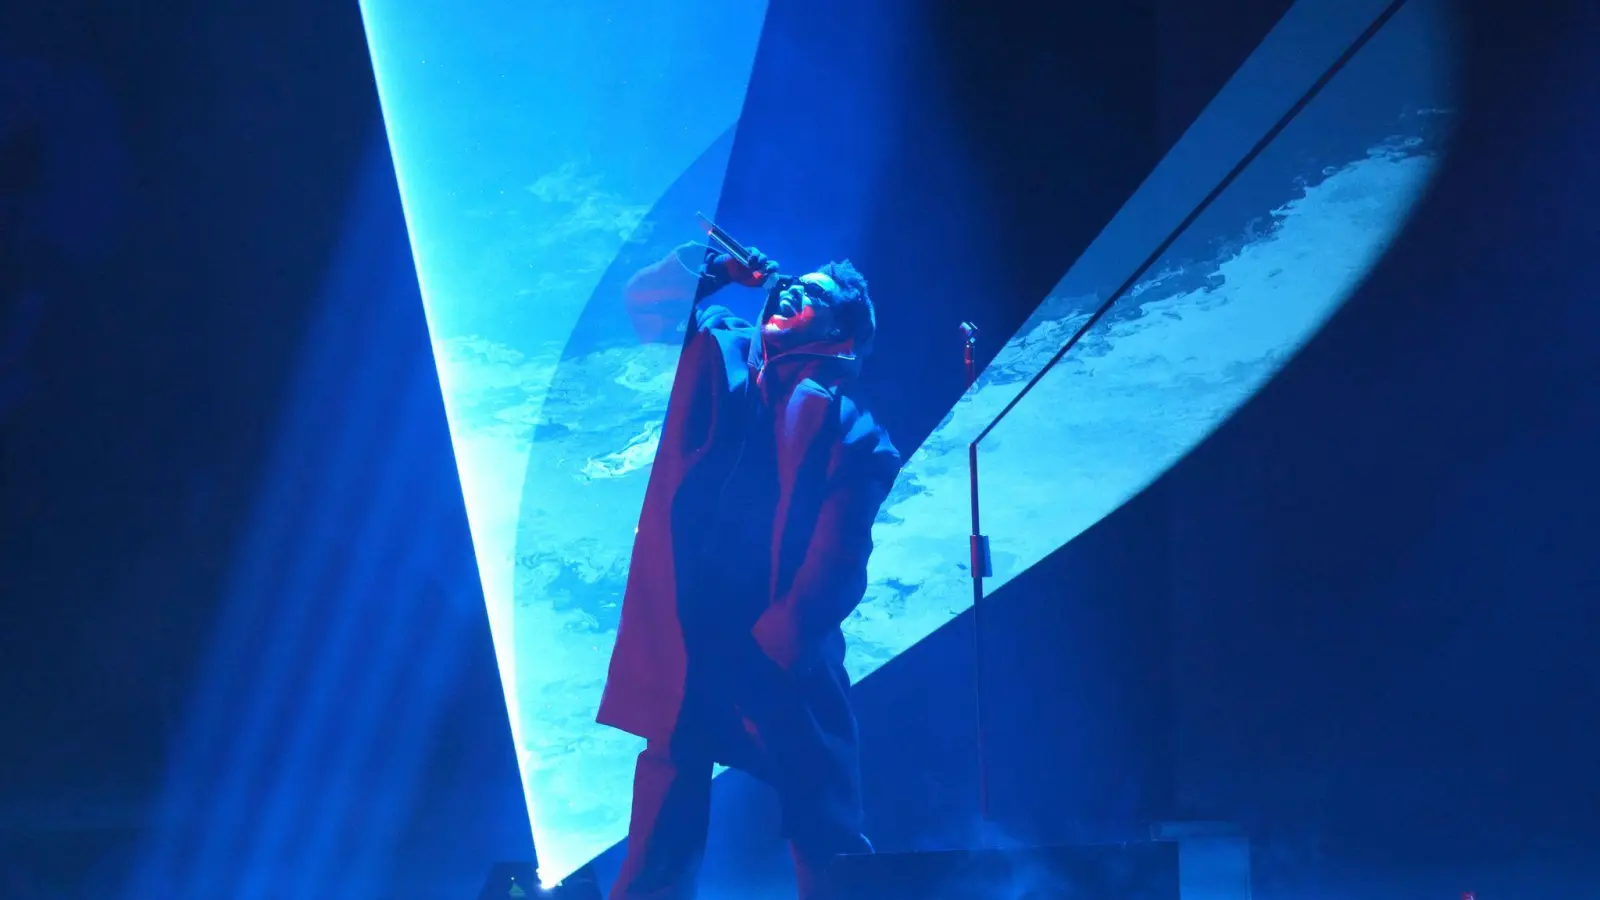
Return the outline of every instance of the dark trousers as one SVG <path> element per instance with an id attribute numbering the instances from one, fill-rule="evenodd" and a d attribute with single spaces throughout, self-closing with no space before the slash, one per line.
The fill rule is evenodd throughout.
<path id="1" fill-rule="evenodd" d="M 693 690 L 678 732 L 671 741 L 651 741 L 637 760 L 626 858 L 611 893 L 611 900 L 688 900 L 694 896 L 709 826 L 713 761 L 748 771 L 777 789 L 783 814 L 783 833 L 789 840 L 801 900 L 809 897 L 818 877 L 837 854 L 871 851 L 863 835 L 855 720 L 848 701 L 848 680 L 841 663 L 827 660 L 796 673 L 767 672 L 762 677 L 733 679 L 734 688 Z"/>

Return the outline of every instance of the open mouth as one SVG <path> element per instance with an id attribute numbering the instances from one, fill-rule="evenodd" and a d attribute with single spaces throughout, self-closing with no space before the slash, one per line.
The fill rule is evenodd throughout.
<path id="1" fill-rule="evenodd" d="M 781 298 L 776 308 L 775 313 L 776 317 L 787 319 L 796 315 L 797 309 L 789 299 L 785 298 Z"/>

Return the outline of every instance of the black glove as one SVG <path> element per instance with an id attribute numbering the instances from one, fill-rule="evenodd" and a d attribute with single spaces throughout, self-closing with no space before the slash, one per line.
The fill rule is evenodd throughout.
<path id="1" fill-rule="evenodd" d="M 727 254 L 719 254 L 706 265 L 706 275 L 719 286 L 734 282 L 747 287 L 762 287 L 779 268 L 778 263 L 764 255 L 756 247 L 749 247 L 751 266 L 746 266 Z"/>

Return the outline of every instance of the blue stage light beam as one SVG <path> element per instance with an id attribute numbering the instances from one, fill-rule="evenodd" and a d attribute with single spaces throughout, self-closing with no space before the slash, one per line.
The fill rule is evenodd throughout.
<path id="1" fill-rule="evenodd" d="M 533 516 L 564 523 L 577 535 L 597 526 L 608 549 L 628 545 L 642 497 L 642 479 L 625 499 L 602 508 L 560 489 L 526 491 L 523 482 L 533 429 L 541 423 L 551 377 L 597 284 L 618 253 L 649 236 L 644 214 L 698 161 L 707 173 L 688 188 L 698 209 L 717 208 L 731 129 L 739 118 L 765 13 L 765 1 L 721 0 L 689 6 L 677 0 L 552 4 L 492 2 L 466 9 L 443 0 L 364 0 L 362 11 L 419 274 L 511 721 L 516 729 L 526 797 L 543 879 L 558 881 L 616 841 L 626 818 L 625 794 L 637 741 L 600 733 L 592 720 L 608 646 L 571 636 L 577 616 L 544 602 L 515 608 L 516 579 L 539 577 L 517 565 L 518 522 Z M 650 361 L 651 374 L 672 371 L 669 358 Z M 616 752 L 587 753 L 596 740 L 616 745 Z M 596 389 L 629 371 L 604 372 Z"/>
<path id="2" fill-rule="evenodd" d="M 299 804 L 306 799 L 298 788 L 333 769 L 332 784 L 350 780 L 338 776 L 338 759 L 365 746 L 359 739 L 329 748 L 323 744 L 330 733 L 364 734 L 359 726 L 382 726 L 349 715 L 349 706 L 368 714 L 393 678 L 373 678 L 380 673 L 391 674 L 403 661 L 398 651 L 414 621 L 399 615 L 374 616 L 375 603 L 346 602 L 331 605 L 317 621 L 315 639 L 300 645 L 297 678 L 321 687 L 295 705 L 295 727 L 282 741 L 274 742 L 266 802 L 256 806 L 242 864 L 232 868 L 243 877 L 234 891 L 239 900 L 263 900 L 267 895 L 260 887 L 273 884 L 270 875 L 291 845 L 324 852 L 331 846 L 327 827 L 307 829 Z M 354 541 L 347 536 L 335 543 L 349 552 L 326 577 L 326 590 L 333 596 L 391 597 L 416 591 L 416 584 L 427 579 L 435 561 L 411 546 L 413 536 L 392 526 Z M 372 460 L 374 479 L 385 487 L 370 497 L 362 512 L 374 523 L 396 523 L 410 487 L 406 471 L 415 460 L 404 453 L 391 453 Z M 395 384 L 395 397 L 412 399 L 412 407 L 393 417 L 402 426 L 387 437 L 398 446 L 410 446 L 423 435 L 427 419 L 416 400 L 433 384 L 417 384 L 418 373 L 408 371 Z M 338 824 L 349 796 L 333 793 L 320 799 L 318 820 Z M 260 769 L 242 769 L 245 778 L 262 779 Z M 366 666 L 352 666 L 352 656 L 369 662 Z M 369 698 L 352 705 L 352 695 Z M 307 653 L 311 646 L 320 647 L 320 653 Z"/>
<path id="3" fill-rule="evenodd" d="M 339 535 L 342 514 L 353 507 L 369 482 L 343 478 L 303 503 L 295 483 L 319 455 L 327 465 L 345 470 L 359 465 L 367 448 L 361 443 L 382 419 L 380 403 L 348 408 L 327 394 L 327 385 L 341 368 L 343 390 L 370 397 L 391 377 L 396 359 L 369 353 L 352 363 L 345 351 L 370 329 L 358 304 L 328 304 L 313 331 L 320 341 L 309 346 L 293 392 L 300 412 L 285 423 L 261 500 L 226 590 L 227 603 L 200 680 L 201 689 L 187 714 L 162 800 L 156 844 L 143 862 L 141 878 L 152 879 L 134 890 L 159 890 L 170 896 L 188 896 L 189 879 L 228 878 L 246 837 L 236 828 L 210 820 L 220 810 L 220 823 L 238 822 L 251 788 L 250 781 L 271 751 L 270 740 L 285 715 L 290 692 L 283 676 L 313 630 L 318 600 L 310 574 L 324 567 Z M 358 284 L 372 275 L 355 262 L 332 273 L 328 293 L 335 296 L 359 293 Z M 292 547 L 303 540 L 308 552 L 294 555 Z"/>
<path id="4" fill-rule="evenodd" d="M 335 882 L 350 896 L 385 895 L 396 869 L 415 870 L 413 860 L 397 867 L 389 857 L 416 791 L 419 770 L 440 737 L 433 732 L 479 614 L 466 615 L 451 593 L 477 596 L 470 566 L 444 559 L 438 529 L 417 525 L 459 518 L 461 498 L 455 483 L 426 476 L 441 461 L 437 380 L 419 331 L 414 273 L 408 263 L 387 147 L 376 139 L 352 199 L 349 219 L 291 390 L 251 525 L 243 536 L 214 641 L 196 679 L 199 688 L 178 739 L 154 828 L 121 896 L 133 898 L 328 896 Z M 492 845 L 494 822 L 472 825 Z M 475 889 L 482 872 L 475 861 L 466 885 Z"/>
<path id="5" fill-rule="evenodd" d="M 671 188 L 686 209 L 715 210 L 726 159 L 725 135 L 738 118 L 765 5 L 725 1 L 691 7 L 676 0 L 567 5 L 494 3 L 466 14 L 442 0 L 364 0 L 363 13 L 426 307 L 543 878 L 558 881 L 624 836 L 635 739 L 593 724 L 628 556 L 676 356 L 674 347 L 635 344 L 617 323 L 584 318 L 613 266 L 689 236 L 683 223 L 645 219 Z M 1250 362 L 1230 391 L 1191 397 L 1146 392 L 1129 403 L 1172 419 L 1171 428 L 1083 445 L 1084 462 L 1061 478 L 996 490 L 1002 498 L 1027 488 L 1033 513 L 991 519 L 997 538 L 1039 525 L 1041 499 L 1088 497 L 1031 543 L 1006 544 L 997 586 L 1108 512 L 1199 442 L 1311 336 L 1380 253 L 1426 182 L 1426 154 L 1384 148 L 1387 131 L 1356 147 L 1341 133 L 1325 134 L 1312 163 L 1274 175 L 1258 165 L 1250 178 L 1257 201 L 1208 221 L 1233 241 L 1232 257 L 1210 248 L 1137 289 L 1156 297 L 1188 278 L 1219 276 L 1239 290 L 1212 306 L 1198 287 L 1179 306 L 1194 328 L 1106 333 L 1123 352 L 1206 356 L 1201 379 L 1228 373 L 1230 353 Z M 912 456 L 879 524 L 868 599 L 847 624 L 852 675 L 863 678 L 967 608 L 965 444 L 1061 344 L 1086 298 L 1121 280 L 1357 36 L 1384 5 L 1376 0 L 1300 0 L 933 436 Z M 1342 74 L 1345 104 L 1443 106 L 1447 50 L 1428 15 L 1391 23 L 1390 50 L 1409 59 L 1401 83 L 1365 84 Z M 1268 259 L 1309 230 L 1338 243 L 1336 271 L 1317 273 L 1314 243 L 1282 258 L 1287 283 L 1328 276 L 1326 287 L 1282 294 L 1278 306 L 1243 294 L 1243 261 Z M 559 421 L 550 380 L 557 367 L 583 373 L 607 414 Z M 1282 208 L 1272 235 L 1240 236 L 1247 222 Z M 1219 338 L 1230 351 L 1207 354 L 1190 343 L 1220 340 L 1205 322 L 1239 327 Z M 1330 202 L 1344 189 L 1361 196 L 1353 203 Z M 1012 435 L 1006 443 L 1040 445 L 1030 437 Z M 1171 399 L 1199 406 L 1165 410 Z"/>

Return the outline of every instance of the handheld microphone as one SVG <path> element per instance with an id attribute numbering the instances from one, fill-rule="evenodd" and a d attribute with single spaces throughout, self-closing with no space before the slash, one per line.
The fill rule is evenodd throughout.
<path id="1" fill-rule="evenodd" d="M 746 269 L 756 273 L 756 285 L 770 289 L 781 290 L 797 280 L 797 276 L 766 271 L 754 253 L 739 242 L 703 214 L 697 212 L 696 216 L 707 237 L 715 246 L 710 248 L 713 252 L 718 248 Z M 708 262 L 712 256 L 708 253 Z"/>
<path id="2" fill-rule="evenodd" d="M 753 254 L 746 248 L 702 213 L 697 212 L 696 216 L 707 237 L 742 266 L 753 269 Z"/>

